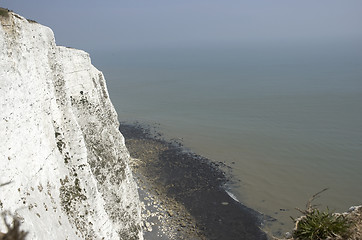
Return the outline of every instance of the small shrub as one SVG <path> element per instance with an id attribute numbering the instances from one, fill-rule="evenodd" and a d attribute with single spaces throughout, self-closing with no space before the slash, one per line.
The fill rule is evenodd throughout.
<path id="1" fill-rule="evenodd" d="M 25 19 L 30 23 L 37 23 L 37 21 L 30 19 Z"/>
<path id="2" fill-rule="evenodd" d="M 4 8 L 1 8 L 0 6 L 0 16 L 7 17 L 5 18 L 9 17 L 9 10 Z"/>
<path id="3" fill-rule="evenodd" d="M 28 233 L 21 230 L 20 231 L 20 226 L 21 224 L 19 220 L 8 212 L 3 212 L 2 214 L 3 220 L 7 228 L 7 233 L 0 233 L 0 240 L 25 240 Z M 8 223 L 7 219 L 8 217 L 12 218 L 12 224 Z"/>
<path id="4" fill-rule="evenodd" d="M 27 235 L 28 235 L 28 232 L 27 232 L 20 230 L 20 226 L 21 224 L 17 217 L 13 215 L 8 211 L 4 211 L 0 213 L 0 214 L 7 229 L 7 233 L 0 232 L 0 240 L 25 240 Z M 11 184 L 11 182 L 8 182 L 4 183 L 0 183 L 0 187 L 2 187 Z M 9 222 L 8 220 L 10 220 L 10 224 Z M 0 10 L 2 9 L 1 7 Z"/>
<path id="5" fill-rule="evenodd" d="M 298 209 L 304 216 L 303 216 L 296 220 L 292 219 L 296 222 L 296 226 L 293 232 L 294 239 L 303 240 L 315 240 L 338 239 L 347 239 L 350 234 L 350 228 L 352 224 L 346 217 L 340 214 L 331 213 L 327 207 L 327 211 L 321 211 L 313 206 L 312 202 L 317 196 L 328 189 L 325 189 L 312 196 L 309 200 L 306 206 L 306 210 L 302 210 Z"/>
<path id="6" fill-rule="evenodd" d="M 330 213 L 328 209 L 325 211 L 321 211 L 317 209 L 313 209 L 300 219 L 297 223 L 296 228 L 293 234 L 294 238 L 298 239 L 307 240 L 313 240 L 336 239 L 345 239 L 348 237 L 351 224 L 343 215 L 339 215 Z"/>

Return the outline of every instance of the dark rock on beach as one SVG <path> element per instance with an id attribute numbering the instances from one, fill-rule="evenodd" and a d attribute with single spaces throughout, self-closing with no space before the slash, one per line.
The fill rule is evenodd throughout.
<path id="1" fill-rule="evenodd" d="M 262 221 L 262 215 L 255 211 L 239 203 L 229 196 L 223 187 L 230 179 L 221 168 L 222 163 L 215 163 L 206 158 L 185 150 L 180 143 L 164 140 L 157 134 L 152 133 L 150 128 L 137 124 L 129 124 L 121 123 L 120 129 L 126 140 L 126 145 L 133 159 L 134 171 L 140 187 L 141 197 L 145 196 L 145 192 L 153 192 L 153 205 L 149 203 L 149 197 L 145 197 L 148 206 L 156 207 L 158 211 L 152 213 L 146 207 L 144 211 L 149 213 L 144 215 L 149 220 L 144 224 L 145 234 L 145 239 L 221 239 L 225 240 L 238 239 L 258 240 L 267 239 L 266 235 L 260 228 Z M 152 226 L 166 224 L 167 228 L 160 232 L 152 231 Z M 152 222 L 153 218 L 157 222 Z M 162 225 L 157 227 L 161 229 Z"/>

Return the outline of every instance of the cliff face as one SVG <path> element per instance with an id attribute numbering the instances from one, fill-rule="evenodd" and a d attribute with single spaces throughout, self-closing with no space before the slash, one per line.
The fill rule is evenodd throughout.
<path id="1" fill-rule="evenodd" d="M 28 239 L 77 239 L 142 239 L 140 224 L 140 210 L 137 189 L 128 164 L 129 154 L 125 146 L 123 137 L 118 130 L 117 115 L 110 101 L 103 75 L 92 65 L 88 54 L 83 51 L 56 46 L 53 33 L 50 29 L 34 22 L 30 22 L 15 13 L 9 13 L 9 16 L 0 16 L 0 148 L 0 184 L 10 183 L 0 188 L 0 211 L 9 210 L 22 221 L 21 228 L 29 232 Z M 0 231 L 6 232 L 5 225 L 1 222 Z"/>

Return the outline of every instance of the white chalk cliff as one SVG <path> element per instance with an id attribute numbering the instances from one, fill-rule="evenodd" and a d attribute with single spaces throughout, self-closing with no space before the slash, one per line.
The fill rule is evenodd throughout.
<path id="1" fill-rule="evenodd" d="M 142 239 L 140 210 L 137 189 L 129 165 L 129 154 L 125 146 L 124 139 L 118 129 L 117 115 L 109 98 L 103 74 L 92 65 L 88 54 L 84 51 L 56 46 L 53 33 L 51 29 L 24 18 L 10 11 L 8 16 L 1 15 L 0 38 L 0 184 L 10 183 L 0 188 L 0 211 L 8 210 L 21 220 L 21 229 L 29 232 L 27 239 L 69 239 Z M 4 223 L 0 220 L 0 232 L 7 232 Z"/>

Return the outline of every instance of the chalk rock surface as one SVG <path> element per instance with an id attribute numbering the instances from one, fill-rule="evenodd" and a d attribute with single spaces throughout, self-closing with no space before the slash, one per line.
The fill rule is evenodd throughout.
<path id="1" fill-rule="evenodd" d="M 140 210 L 137 189 L 129 165 L 129 154 L 125 146 L 123 137 L 118 130 L 117 115 L 109 98 L 103 74 L 92 65 L 88 54 L 84 51 L 56 46 L 53 33 L 51 29 L 24 18 L 10 11 L 7 16 L 1 14 L 0 38 L 0 184 L 6 184 L 0 188 L 0 211 L 9 211 L 21 221 L 21 228 L 29 232 L 28 239 L 142 239 Z M 0 222 L 0 232 L 7 232 L 5 224 Z"/>

